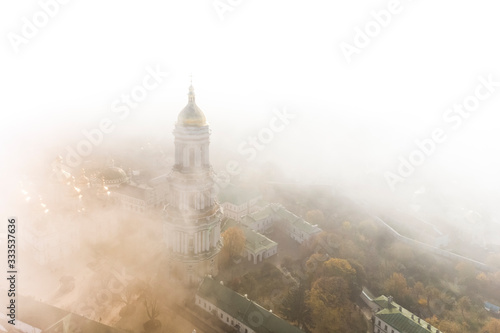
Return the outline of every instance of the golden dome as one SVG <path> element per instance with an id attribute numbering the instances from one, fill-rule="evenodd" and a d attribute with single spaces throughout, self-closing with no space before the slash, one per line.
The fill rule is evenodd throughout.
<path id="1" fill-rule="evenodd" d="M 101 171 L 100 176 L 106 186 L 117 186 L 128 181 L 128 177 L 126 173 L 123 169 L 116 167 L 112 166 L 114 167 L 109 167 Z"/>
<path id="2" fill-rule="evenodd" d="M 207 124 L 205 115 L 203 113 L 200 108 L 196 105 L 195 101 L 195 97 L 194 90 L 192 84 L 189 89 L 188 99 L 188 103 L 180 113 L 177 120 L 179 125 L 188 126 L 204 126 Z"/>

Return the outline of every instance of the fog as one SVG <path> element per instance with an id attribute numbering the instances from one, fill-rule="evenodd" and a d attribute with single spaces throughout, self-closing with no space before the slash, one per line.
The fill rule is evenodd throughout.
<path id="1" fill-rule="evenodd" d="M 186 105 L 189 84 L 194 86 L 197 105 L 203 110 L 211 128 L 210 159 L 216 173 L 234 180 L 329 185 L 334 193 L 345 196 L 372 212 L 404 211 L 438 224 L 449 225 L 452 210 L 478 211 L 485 223 L 499 224 L 500 159 L 496 147 L 500 139 L 500 80 L 497 6 L 494 1 L 341 1 L 227 1 L 231 5 L 217 6 L 218 1 L 71 1 L 61 4 L 45 24 L 34 32 L 24 25 L 41 9 L 39 1 L 22 1 L 0 3 L 0 20 L 4 38 L 0 44 L 1 134 L 1 201 L 3 215 L 21 215 L 18 196 L 25 183 L 42 183 L 57 155 L 70 162 L 69 154 L 89 133 L 103 127 L 108 130 L 82 161 L 127 155 L 127 148 L 150 145 L 162 150 L 165 157 L 162 171 L 173 165 L 173 129 L 180 110 Z M 140 101 L 125 102 L 137 87 L 145 87 Z M 500 235 L 490 235 L 487 243 L 500 244 Z M 77 162 L 72 166 L 79 172 L 83 164 Z M 369 31 L 374 21 L 379 30 Z"/>

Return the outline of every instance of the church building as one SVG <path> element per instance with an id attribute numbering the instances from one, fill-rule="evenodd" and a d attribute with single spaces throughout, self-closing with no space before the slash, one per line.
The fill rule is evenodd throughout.
<path id="1" fill-rule="evenodd" d="M 168 179 L 168 202 L 164 209 L 163 215 L 164 221 L 164 235 L 167 249 L 168 265 L 168 272 L 172 278 L 177 278 L 188 284 L 198 284 L 207 275 L 217 275 L 218 270 L 217 255 L 221 248 L 221 221 L 223 217 L 221 208 L 217 201 L 214 174 L 209 158 L 209 142 L 210 130 L 204 114 L 195 102 L 194 88 L 190 85 L 188 97 L 188 103 L 178 116 L 174 131 L 175 159 L 174 165 Z"/>

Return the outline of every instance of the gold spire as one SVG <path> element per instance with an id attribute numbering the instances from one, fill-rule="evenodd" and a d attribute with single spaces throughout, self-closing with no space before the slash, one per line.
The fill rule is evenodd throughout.
<path id="1" fill-rule="evenodd" d="M 199 107 L 195 104 L 195 97 L 194 88 L 192 84 L 192 75 L 191 77 L 191 85 L 189 86 L 188 99 L 188 103 L 180 113 L 178 117 L 178 124 L 186 126 L 203 126 L 207 125 L 205 116 Z"/>
<path id="2" fill-rule="evenodd" d="M 192 72 L 190 75 L 190 83 L 188 97 L 188 101 L 189 103 L 193 103 L 195 102 L 195 98 L 194 89 L 192 82 Z"/>

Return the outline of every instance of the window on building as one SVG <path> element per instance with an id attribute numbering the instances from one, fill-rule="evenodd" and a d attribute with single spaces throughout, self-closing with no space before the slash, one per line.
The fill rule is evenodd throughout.
<path id="1" fill-rule="evenodd" d="M 226 321 L 229 322 L 229 317 L 228 318 L 227 316 Z"/>
<path id="2" fill-rule="evenodd" d="M 379 327 L 381 325 L 381 321 L 379 319 L 378 323 Z"/>
<path id="3" fill-rule="evenodd" d="M 385 329 L 387 332 L 387 325 L 385 325 Z"/>
<path id="4" fill-rule="evenodd" d="M 221 318 L 223 318 L 223 314 L 222 313 L 220 314 Z"/>

